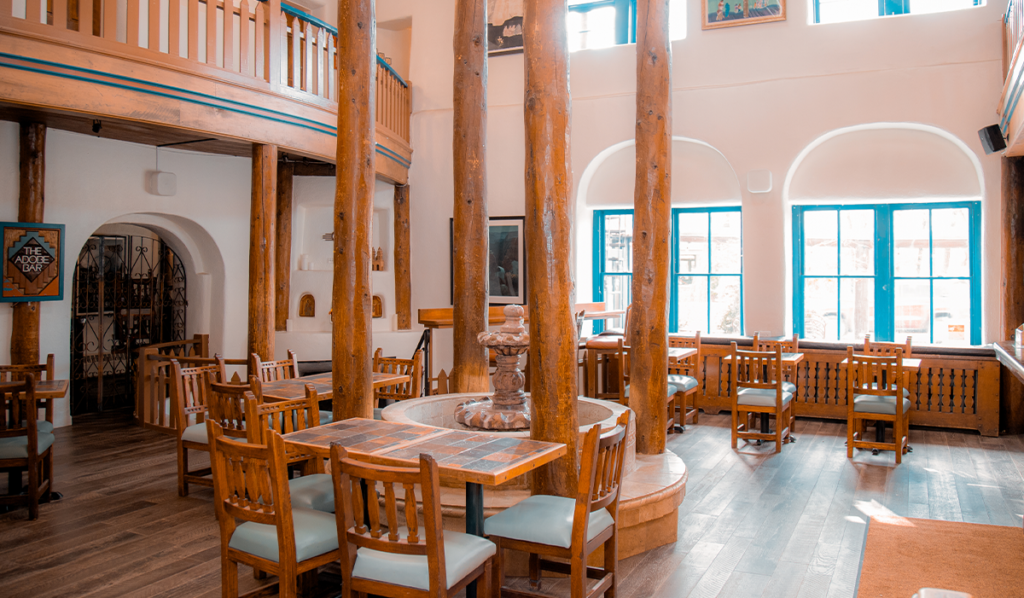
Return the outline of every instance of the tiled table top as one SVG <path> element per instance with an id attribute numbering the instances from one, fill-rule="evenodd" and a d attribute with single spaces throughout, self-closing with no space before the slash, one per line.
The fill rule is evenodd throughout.
<path id="1" fill-rule="evenodd" d="M 264 398 L 274 401 L 280 401 L 300 399 L 305 397 L 305 384 L 312 384 L 321 399 L 330 399 L 333 395 L 333 377 L 331 373 L 323 373 L 298 378 L 262 383 L 262 391 Z M 404 383 L 410 380 L 408 375 L 375 373 L 373 375 L 373 389 Z"/>

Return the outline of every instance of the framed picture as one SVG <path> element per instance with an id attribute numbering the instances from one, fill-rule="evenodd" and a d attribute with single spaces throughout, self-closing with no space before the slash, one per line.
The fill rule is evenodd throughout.
<path id="1" fill-rule="evenodd" d="M 59 301 L 63 299 L 63 287 L 64 225 L 53 224 L 0 222 L 3 236 L 3 285 L 0 302 Z"/>
<path id="2" fill-rule="evenodd" d="M 499 305 L 514 304 L 525 305 L 527 299 L 526 288 L 525 235 L 525 217 L 491 217 L 489 225 L 488 301 L 490 305 Z M 454 221 L 450 218 L 451 292 L 452 305 L 454 303 Z"/>
<path id="3" fill-rule="evenodd" d="M 703 13 L 702 30 L 778 21 L 784 21 L 786 17 L 786 0 L 703 0 Z"/>
<path id="4" fill-rule="evenodd" d="M 492 56 L 504 54 L 518 53 L 523 51 L 523 0 L 487 0 L 488 20 L 488 55 Z"/>

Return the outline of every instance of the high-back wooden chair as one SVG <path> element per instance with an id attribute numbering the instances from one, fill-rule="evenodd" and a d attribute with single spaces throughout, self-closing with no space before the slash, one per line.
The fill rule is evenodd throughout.
<path id="1" fill-rule="evenodd" d="M 631 373 L 630 360 L 630 348 L 623 337 L 617 337 L 617 349 L 615 355 L 617 365 L 618 385 L 618 400 L 621 405 L 628 406 L 630 393 L 630 377 Z M 678 391 L 677 386 L 669 381 L 667 388 L 666 402 L 671 401 Z"/>
<path id="2" fill-rule="evenodd" d="M 732 448 L 737 449 L 737 440 L 775 441 L 775 453 L 780 452 L 784 441 L 790 440 L 793 421 L 793 395 L 782 388 L 782 347 L 778 346 L 774 352 L 738 351 L 737 344 L 732 342 L 730 367 L 730 384 L 732 408 L 732 431 L 731 436 Z M 761 419 L 760 430 L 751 430 L 753 415 Z M 775 430 L 771 431 L 767 425 L 769 416 L 774 416 Z"/>
<path id="3" fill-rule="evenodd" d="M 250 384 L 226 384 L 207 379 L 207 413 L 206 418 L 216 421 L 222 428 L 225 436 L 241 440 L 247 439 L 247 403 L 250 401 L 262 403 L 261 382 L 254 376 L 250 376 Z"/>
<path id="4" fill-rule="evenodd" d="M 905 393 L 905 380 L 902 362 L 903 356 L 901 349 L 896 349 L 894 355 L 857 355 L 852 347 L 847 348 L 847 417 L 848 421 L 847 446 L 848 458 L 852 458 L 854 449 L 871 448 L 876 455 L 879 450 L 894 450 L 896 464 L 901 464 L 902 455 L 909 451 L 908 439 L 909 419 L 912 403 Z M 879 437 L 873 442 L 864 439 L 864 421 L 873 421 L 881 437 L 885 431 L 877 427 L 892 421 L 894 440 L 890 443 Z"/>
<path id="5" fill-rule="evenodd" d="M 180 496 L 187 496 L 189 483 L 207 486 L 212 486 L 209 468 L 190 470 L 188 462 L 190 450 L 208 452 L 209 448 L 205 421 L 208 411 L 207 391 L 211 382 L 221 382 L 225 375 L 225 364 L 218 354 L 216 364 L 194 367 L 182 367 L 176 359 L 170 360 L 172 375 L 171 397 L 177 436 L 178 490 Z"/>
<path id="6" fill-rule="evenodd" d="M 379 408 L 387 405 L 390 400 L 398 401 L 420 397 L 422 388 L 423 350 L 416 351 L 412 359 L 403 359 L 387 357 L 383 357 L 381 347 L 374 352 L 372 372 L 406 375 L 411 379 L 407 382 L 379 388 L 374 391 L 375 397 L 375 403 Z"/>
<path id="7" fill-rule="evenodd" d="M 442 369 L 439 372 L 437 377 L 432 379 L 432 383 L 431 394 L 433 395 L 448 394 L 449 390 L 449 383 L 451 376 Z"/>
<path id="8" fill-rule="evenodd" d="M 28 373 L 33 374 L 36 382 L 43 380 L 55 380 L 55 359 L 54 354 L 48 354 L 45 363 L 30 365 L 0 365 L 0 382 L 12 382 L 23 381 Z M 47 399 L 38 399 L 37 403 L 44 412 L 44 419 L 37 419 L 37 430 L 51 434 L 54 430 L 53 419 L 53 400 Z"/>
<path id="9" fill-rule="evenodd" d="M 754 351 L 765 352 L 775 352 L 776 348 L 781 347 L 783 353 L 799 353 L 799 335 L 793 334 L 792 338 L 779 340 L 771 339 L 760 339 L 759 333 L 755 333 L 752 342 L 752 347 Z M 793 394 L 794 405 L 799 401 L 799 397 L 797 381 L 797 363 L 788 364 L 784 362 L 783 365 L 783 390 Z"/>
<path id="10" fill-rule="evenodd" d="M 508 591 L 517 596 L 545 596 L 538 593 L 504 588 L 502 557 L 504 548 L 523 551 L 529 554 L 531 584 L 539 591 L 542 569 L 569 575 L 572 598 L 589 598 L 602 595 L 614 596 L 617 585 L 617 519 L 626 437 L 630 416 L 628 411 L 620 416 L 612 430 L 602 433 L 598 424 L 586 433 L 583 444 L 577 496 L 573 499 L 559 496 L 535 495 L 485 520 L 485 532 L 498 547 L 498 584 L 503 595 Z M 588 556 L 603 544 L 604 557 L 603 568 L 587 567 Z M 598 580 L 588 592 L 587 577 Z M 565 558 L 568 562 L 553 562 L 543 557 Z"/>
<path id="11" fill-rule="evenodd" d="M 259 378 L 260 382 L 269 382 L 297 378 L 299 377 L 299 372 L 296 354 L 292 350 L 288 350 L 288 359 L 273 361 L 261 361 L 259 355 L 255 353 L 251 354 L 251 373 Z"/>
<path id="12" fill-rule="evenodd" d="M 336 443 L 331 445 L 331 468 L 335 487 L 337 532 L 341 552 L 342 596 L 348 598 L 367 594 L 400 598 L 413 597 L 452 597 L 474 580 L 479 580 L 478 596 L 498 596 L 492 589 L 496 546 L 483 538 L 442 528 L 438 465 L 430 455 L 420 455 L 418 467 L 412 468 L 375 465 L 350 458 L 345 448 Z M 417 494 L 422 498 L 423 526 L 418 525 Z M 380 505 L 382 496 L 384 504 L 383 514 Z"/>
<path id="13" fill-rule="evenodd" d="M 871 341 L 870 333 L 864 337 L 863 354 L 870 355 L 882 356 L 886 355 L 890 356 L 895 354 L 897 350 L 901 351 L 904 358 L 910 358 L 912 355 L 912 337 L 908 335 L 904 343 L 875 341 Z"/>
<path id="14" fill-rule="evenodd" d="M 699 411 L 696 398 L 702 385 L 703 376 L 702 371 L 703 357 L 701 343 L 701 334 L 698 329 L 693 336 L 673 335 L 669 336 L 669 348 L 692 348 L 697 351 L 694 355 L 678 360 L 674 363 L 670 362 L 668 370 L 668 382 L 677 388 L 677 392 L 668 399 L 668 425 L 669 431 L 682 432 L 689 421 L 695 424 L 699 423 Z"/>
<path id="15" fill-rule="evenodd" d="M 0 419 L 0 470 L 9 470 L 10 486 L 6 495 L 0 496 L 0 505 L 28 506 L 30 520 L 38 519 L 40 501 L 47 502 L 53 489 L 53 445 L 55 438 L 52 433 L 39 431 L 37 424 L 38 407 L 35 396 L 35 381 L 34 372 L 24 372 L 21 381 L 0 383 L 0 404 L 3 408 L 3 415 Z M 22 495 L 22 471 L 27 471 L 28 486 Z"/>
<path id="16" fill-rule="evenodd" d="M 297 596 L 297 577 L 339 559 L 338 538 L 333 514 L 293 506 L 288 481 L 287 461 L 284 440 L 274 432 L 268 432 L 268 445 L 245 443 L 226 437 L 217 422 L 208 421 L 215 496 L 215 509 L 221 534 L 222 597 L 238 597 L 238 563 L 244 563 L 259 571 L 278 575 L 279 596 L 293 598 Z"/>

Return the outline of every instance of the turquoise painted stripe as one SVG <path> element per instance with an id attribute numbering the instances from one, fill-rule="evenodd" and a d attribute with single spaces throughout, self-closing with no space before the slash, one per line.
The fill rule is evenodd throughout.
<path id="1" fill-rule="evenodd" d="M 381 153 L 390 158 L 403 165 L 407 168 L 411 165 L 411 162 L 389 148 L 379 144 L 377 144 L 377 150 Z"/>

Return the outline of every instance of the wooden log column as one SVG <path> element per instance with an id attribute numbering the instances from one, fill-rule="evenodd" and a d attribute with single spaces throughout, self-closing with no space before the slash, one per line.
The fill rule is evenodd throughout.
<path id="1" fill-rule="evenodd" d="M 20 127 L 20 178 L 18 218 L 19 222 L 43 223 L 44 205 L 45 153 L 46 126 L 39 123 L 22 123 Z M 11 363 L 15 365 L 32 365 L 40 363 L 40 302 L 20 302 L 14 304 L 11 343 L 10 342 Z"/>
<path id="2" fill-rule="evenodd" d="M 334 388 L 333 421 L 354 417 L 373 418 L 371 313 L 371 234 L 374 185 L 375 133 L 375 9 L 373 0 L 339 0 L 338 63 L 346 67 L 339 70 L 339 92 L 337 162 L 334 232 L 333 327 L 332 367 Z"/>
<path id="3" fill-rule="evenodd" d="M 529 351 L 531 378 L 531 438 L 568 444 L 567 456 L 534 472 L 531 487 L 532 493 L 575 496 L 578 478 L 577 349 L 572 308 L 575 302 L 571 250 L 574 216 L 569 140 L 571 115 L 565 3 L 546 0 L 524 0 L 524 13 L 526 171 L 525 230 L 531 340 Z"/>
<path id="4" fill-rule="evenodd" d="M 1002 240 L 1001 321 L 1002 339 L 1014 340 L 1016 327 L 1024 323 L 1024 157 L 1003 157 L 1002 162 Z M 1024 385 L 1003 366 L 1001 370 L 1000 429 L 1010 434 L 1024 433 Z"/>
<path id="5" fill-rule="evenodd" d="M 278 167 L 276 216 L 275 222 L 276 228 L 275 265 L 275 330 L 282 331 L 286 330 L 286 325 L 289 313 L 290 301 L 291 250 L 292 240 L 292 206 L 294 167 L 293 163 L 281 162 Z"/>
<path id="6" fill-rule="evenodd" d="M 396 309 L 399 330 L 411 330 L 411 263 L 409 185 L 396 185 L 394 195 L 394 233 L 395 237 L 394 258 Z"/>
<path id="7" fill-rule="evenodd" d="M 477 335 L 488 329 L 488 220 L 485 155 L 487 107 L 487 29 L 485 0 L 457 0 L 454 42 L 455 67 L 454 74 L 454 122 L 453 153 L 454 161 L 453 320 L 454 350 L 452 392 L 486 392 L 489 387 L 489 368 L 488 351 L 477 342 Z"/>
<path id="8" fill-rule="evenodd" d="M 630 408 L 636 413 L 637 451 L 646 454 L 659 454 L 665 450 L 668 347 L 668 317 L 671 220 L 671 51 L 669 39 L 669 0 L 637 0 L 637 64 L 636 161 L 634 211 L 632 297 L 630 331 Z"/>
<path id="9" fill-rule="evenodd" d="M 275 317 L 274 268 L 275 219 L 277 207 L 277 145 L 253 144 L 250 248 L 249 255 L 248 347 L 247 357 L 253 353 L 258 354 L 262 360 L 274 360 L 274 321 Z"/>

